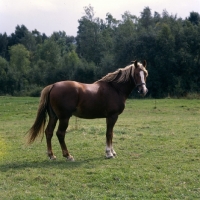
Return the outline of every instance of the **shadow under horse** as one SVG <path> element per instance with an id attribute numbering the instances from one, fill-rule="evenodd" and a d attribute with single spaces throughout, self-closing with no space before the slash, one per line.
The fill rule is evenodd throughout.
<path id="1" fill-rule="evenodd" d="M 65 142 L 65 137 L 66 131 L 70 117 L 73 115 L 80 118 L 90 119 L 99 118 L 106 118 L 106 158 L 112 158 L 117 155 L 112 145 L 113 133 L 113 128 L 119 116 L 123 111 L 125 107 L 125 102 L 131 92 L 135 88 L 137 88 L 139 93 L 144 97 L 148 91 L 146 87 L 146 78 L 148 75 L 146 68 L 147 64 L 146 61 L 140 62 L 135 61 L 124 68 L 121 68 L 114 72 L 108 74 L 99 80 L 91 84 L 86 84 L 73 81 L 61 81 L 47 86 L 42 90 L 40 100 L 39 106 L 34 124 L 33 125 L 28 132 L 28 143 L 31 144 L 39 135 L 43 135 L 45 131 L 47 146 L 47 153 L 50 159 L 56 159 L 56 157 L 53 153 L 51 141 L 57 121 L 59 121 L 58 128 L 56 134 L 61 147 L 63 156 L 68 160 L 73 161 L 74 159 L 72 155 L 70 155 Z M 48 123 L 45 130 L 45 124 L 47 117 L 47 113 L 49 117 Z"/>

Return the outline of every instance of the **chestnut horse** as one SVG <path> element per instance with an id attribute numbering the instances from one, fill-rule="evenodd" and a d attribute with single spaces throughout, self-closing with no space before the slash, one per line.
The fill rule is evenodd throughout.
<path id="1" fill-rule="evenodd" d="M 148 91 L 146 87 L 146 78 L 148 75 L 146 68 L 147 63 L 144 60 L 142 64 L 134 60 L 131 64 L 112 73 L 108 73 L 105 77 L 91 84 L 86 84 L 73 81 L 65 81 L 57 82 L 44 88 L 41 93 L 40 102 L 37 114 L 37 116 L 33 125 L 28 132 L 28 144 L 32 143 L 40 134 L 44 135 L 44 131 L 46 119 L 46 115 L 48 112 L 49 120 L 45 131 L 47 146 L 47 153 L 50 159 L 56 159 L 56 157 L 53 153 L 52 148 L 51 141 L 54 129 L 58 120 L 59 120 L 58 129 L 56 133 L 58 139 L 61 147 L 63 156 L 68 160 L 72 161 L 75 159 L 70 155 L 65 142 L 65 135 L 69 120 L 72 115 L 81 118 L 89 119 L 100 118 L 106 118 L 107 129 L 106 130 L 106 158 L 112 158 L 117 155 L 112 146 L 113 132 L 113 128 L 120 114 L 122 113 L 125 107 L 125 102 L 132 90 L 136 87 L 141 95 L 145 96 Z"/>

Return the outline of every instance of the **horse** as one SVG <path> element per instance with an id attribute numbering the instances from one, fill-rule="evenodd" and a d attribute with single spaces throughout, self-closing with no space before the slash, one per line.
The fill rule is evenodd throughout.
<path id="1" fill-rule="evenodd" d="M 47 147 L 47 154 L 50 159 L 54 160 L 56 157 L 53 152 L 51 141 L 57 121 L 59 121 L 58 130 L 57 128 L 56 134 L 61 147 L 63 156 L 69 161 L 74 161 L 74 157 L 68 151 L 65 141 L 65 136 L 69 120 L 72 115 L 81 118 L 89 119 L 100 118 L 106 118 L 106 141 L 105 158 L 113 158 L 117 155 L 112 145 L 113 133 L 113 129 L 118 117 L 124 111 L 126 100 L 134 88 L 137 88 L 139 93 L 144 97 L 148 91 L 146 87 L 146 77 L 148 76 L 148 72 L 146 69 L 147 63 L 145 60 L 141 63 L 136 60 L 124 68 L 120 68 L 112 73 L 109 73 L 99 80 L 91 84 L 87 84 L 68 80 L 55 83 L 47 86 L 42 90 L 36 118 L 34 123 L 27 133 L 28 133 L 27 143 L 31 145 L 39 135 L 43 137 L 45 132 Z M 49 119 L 46 128 L 45 127 L 47 117 L 47 113 Z"/>

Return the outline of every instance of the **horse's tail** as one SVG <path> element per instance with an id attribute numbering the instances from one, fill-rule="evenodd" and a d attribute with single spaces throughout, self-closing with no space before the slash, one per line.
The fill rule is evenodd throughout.
<path id="1" fill-rule="evenodd" d="M 34 123 L 27 133 L 28 133 L 27 140 L 27 144 L 29 144 L 33 143 L 38 136 L 41 135 L 43 136 L 44 132 L 45 125 L 47 116 L 47 107 L 48 103 L 49 95 L 50 92 L 53 87 L 53 85 L 49 85 L 43 89 L 41 93 L 39 105 L 36 118 Z"/>

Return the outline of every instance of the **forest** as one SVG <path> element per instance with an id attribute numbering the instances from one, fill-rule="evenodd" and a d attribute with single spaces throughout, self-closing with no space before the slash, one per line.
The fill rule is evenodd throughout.
<path id="1" fill-rule="evenodd" d="M 141 61 L 146 60 L 149 74 L 147 79 L 148 95 L 149 98 L 177 97 L 186 97 L 190 94 L 198 94 L 200 91 L 200 14 L 196 12 L 191 11 L 185 19 L 179 18 L 175 15 L 169 14 L 166 9 L 161 13 L 156 12 L 152 13 L 150 8 L 146 7 L 141 11 L 140 16 L 135 16 L 128 11 L 124 12 L 120 20 L 114 18 L 111 13 L 107 13 L 105 19 L 101 19 L 95 16 L 94 7 L 90 6 L 84 7 L 85 14 L 78 21 L 78 28 L 76 36 L 69 36 L 63 31 L 54 32 L 49 36 L 36 30 L 28 30 L 25 25 L 17 25 L 13 34 L 7 36 L 7 33 L 0 33 L 0 95 L 29 96 L 39 96 L 41 89 L 45 86 L 58 81 L 67 80 L 73 80 L 86 83 L 92 83 L 108 73 L 127 66 L 131 61 L 136 60 Z M 138 95 L 134 91 L 133 96 Z"/>

